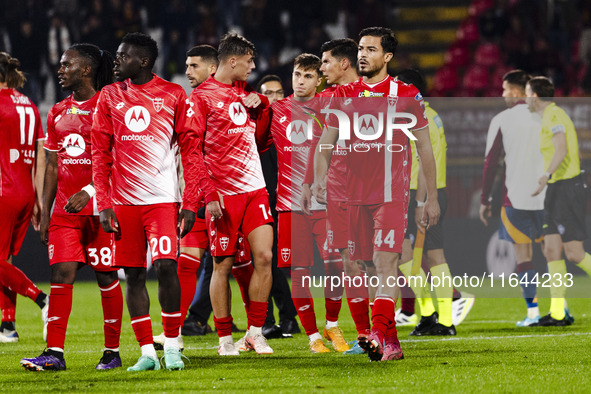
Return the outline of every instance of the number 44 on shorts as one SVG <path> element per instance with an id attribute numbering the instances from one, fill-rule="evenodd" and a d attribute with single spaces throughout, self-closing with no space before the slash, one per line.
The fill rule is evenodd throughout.
<path id="1" fill-rule="evenodd" d="M 391 248 L 394 248 L 395 242 L 394 233 L 394 229 L 392 229 L 387 233 L 385 238 L 382 239 L 382 229 L 379 229 L 376 234 L 374 238 L 374 245 L 379 248 L 380 247 L 385 243 L 386 244 Z"/>

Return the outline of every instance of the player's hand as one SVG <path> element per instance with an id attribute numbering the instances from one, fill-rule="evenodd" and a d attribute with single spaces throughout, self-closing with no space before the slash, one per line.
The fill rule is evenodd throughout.
<path id="1" fill-rule="evenodd" d="M 539 186 L 538 187 L 534 193 L 533 192 L 532 196 L 536 196 L 540 194 L 543 191 L 547 184 L 549 180 L 549 177 L 544 174 L 543 176 L 539 178 L 538 183 Z"/>
<path id="2" fill-rule="evenodd" d="M 41 211 L 41 207 L 37 204 L 34 205 L 33 213 L 31 218 L 31 222 L 33 226 L 35 231 L 40 231 Z"/>
<path id="3" fill-rule="evenodd" d="M 251 108 L 255 108 L 259 106 L 262 102 L 262 101 L 258 94 L 254 92 L 252 92 L 242 100 L 243 103 L 246 107 Z"/>
<path id="4" fill-rule="evenodd" d="M 178 217 L 178 224 L 177 222 L 178 227 L 181 231 L 180 237 L 182 238 L 189 233 L 193 226 L 195 221 L 195 213 L 189 210 L 181 209 L 180 213 Z"/>
<path id="5" fill-rule="evenodd" d="M 221 193 L 217 192 L 219 197 L 219 201 L 211 201 L 208 203 L 206 207 L 212 218 L 212 220 L 221 218 L 223 214 L 222 211 L 225 208 L 223 200 L 223 195 L 222 197 Z"/>
<path id="6" fill-rule="evenodd" d="M 439 219 L 440 213 L 440 207 L 436 197 L 428 197 L 423 208 L 423 214 L 421 220 L 421 225 L 427 230 L 432 226 L 436 225 Z"/>
<path id="7" fill-rule="evenodd" d="M 417 228 L 421 233 L 425 233 L 425 227 L 423 224 L 424 206 L 419 207 L 417 206 L 415 210 L 415 218 L 414 218 Z"/>
<path id="8" fill-rule="evenodd" d="M 67 204 L 64 206 L 64 210 L 68 213 L 77 213 L 81 211 L 87 204 L 91 198 L 87 192 L 82 190 L 69 197 Z"/>
<path id="9" fill-rule="evenodd" d="M 318 203 L 325 204 L 327 203 L 326 196 L 326 175 L 324 178 L 313 183 L 312 192 Z"/>
<path id="10" fill-rule="evenodd" d="M 492 215 L 491 209 L 491 205 L 489 204 L 487 205 L 481 204 L 479 212 L 481 222 L 486 226 L 488 226 L 488 220 Z"/>
<path id="11" fill-rule="evenodd" d="M 50 218 L 49 214 L 45 215 L 41 215 L 41 218 L 39 228 L 39 235 L 42 243 L 47 246 L 48 244 L 48 230 L 50 223 Z"/>
<path id="12" fill-rule="evenodd" d="M 112 208 L 108 208 L 100 212 L 100 219 L 101 225 L 104 231 L 108 233 L 117 233 L 119 230 L 119 224 L 116 216 Z"/>
<path id="13" fill-rule="evenodd" d="M 312 192 L 309 185 L 308 184 L 304 184 L 302 188 L 302 194 L 300 200 L 300 205 L 302 209 L 302 210 L 305 214 L 311 216 L 312 214 L 310 207 L 311 209 L 311 204 Z"/>

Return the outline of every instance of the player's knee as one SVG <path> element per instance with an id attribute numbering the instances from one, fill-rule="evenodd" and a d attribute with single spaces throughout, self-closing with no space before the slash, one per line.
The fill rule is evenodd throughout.
<path id="1" fill-rule="evenodd" d="M 565 247 L 565 252 L 566 258 L 570 261 L 577 263 L 581 262 L 585 256 L 585 252 L 582 248 L 574 247 Z"/>
<path id="2" fill-rule="evenodd" d="M 544 249 L 544 255 L 547 261 L 553 261 L 560 260 L 561 258 L 561 248 L 553 246 L 547 244 Z"/>
<path id="3" fill-rule="evenodd" d="M 58 270 L 52 270 L 51 277 L 51 282 L 53 283 L 66 284 L 73 284 L 75 280 L 76 274 L 76 272 L 70 272 L 66 270 L 62 270 L 56 269 Z"/>
<path id="4" fill-rule="evenodd" d="M 345 274 L 348 275 L 358 275 L 361 273 L 361 269 L 356 261 L 352 261 L 348 259 L 348 260 L 343 262 L 343 266 Z"/>
<path id="5" fill-rule="evenodd" d="M 254 255 L 255 267 L 267 268 L 271 267 L 273 255 L 271 250 L 262 250 L 264 251 L 259 251 L 255 254 Z"/>

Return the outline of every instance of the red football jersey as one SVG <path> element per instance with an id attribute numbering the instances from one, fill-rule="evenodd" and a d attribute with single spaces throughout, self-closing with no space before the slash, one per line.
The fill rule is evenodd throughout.
<path id="1" fill-rule="evenodd" d="M 217 191 L 224 195 L 230 195 L 239 194 L 264 188 L 265 184 L 255 138 L 256 126 L 256 119 L 268 105 L 268 98 L 261 96 L 262 104 L 256 108 L 247 110 L 241 100 L 253 91 L 246 82 L 238 81 L 230 85 L 219 82 L 211 75 L 207 80 L 194 89 L 189 99 L 191 108 L 195 114 L 189 118 L 198 136 L 198 149 L 202 154 L 203 162 L 198 161 L 200 187 L 204 194 L 206 203 L 218 199 Z"/>
<path id="2" fill-rule="evenodd" d="M 355 82 L 338 87 L 333 95 L 334 107 L 348 114 L 354 129 L 354 112 L 358 114 L 358 131 L 350 131 L 350 138 L 345 148 L 338 148 L 347 150 L 347 195 L 349 203 L 359 205 L 368 205 L 394 201 L 408 201 L 410 181 L 411 153 L 408 136 L 399 128 L 393 128 L 391 140 L 387 140 L 386 124 L 387 120 L 386 114 L 395 109 L 396 113 L 406 112 L 415 116 L 416 123 L 411 130 L 416 130 L 429 126 L 424 109 L 424 101 L 418 90 L 412 85 L 406 84 L 388 75 L 382 82 L 374 84 L 366 84 L 362 78 Z M 373 139 L 366 137 L 376 134 L 380 115 L 383 119 L 383 131 L 380 137 Z M 329 116 L 328 121 L 330 127 L 338 127 L 335 116 Z M 395 124 L 405 124 L 407 120 L 397 118 Z M 367 139 L 361 139 L 358 134 L 362 134 Z M 339 97 L 348 99 L 335 99 Z"/>
<path id="3" fill-rule="evenodd" d="M 36 141 L 44 138 L 39 112 L 36 106 L 30 101 L 28 97 L 22 94 L 15 89 L 0 89 L 0 131 L 1 135 L 0 142 L 0 196 L 30 196 L 34 193 L 32 177 L 32 171 L 35 160 L 35 151 Z"/>
<path id="4" fill-rule="evenodd" d="M 47 120 L 47 139 L 44 145 L 45 150 L 57 152 L 58 166 L 58 176 L 57 189 L 53 214 L 67 214 L 64 209 L 69 197 L 78 192 L 92 181 L 91 142 L 91 132 L 93 115 L 100 93 L 96 93 L 93 97 L 86 101 L 80 102 L 74 100 L 72 95 L 53 106 L 49 112 Z M 86 206 L 76 215 L 90 215 L 97 214 L 93 197 Z"/>
<path id="5" fill-rule="evenodd" d="M 341 201 L 339 202 L 347 201 L 346 187 L 347 183 L 346 157 L 348 152 L 345 148 L 341 150 L 334 150 L 331 158 L 331 162 L 327 176 L 327 200 L 330 201 Z M 334 94 L 339 85 L 332 85 L 323 90 L 322 94 L 328 97 Z M 338 141 L 338 145 L 343 148 L 346 146 L 344 141 Z"/>
<path id="6" fill-rule="evenodd" d="M 192 131 L 188 127 L 187 116 L 190 112 L 186 95 L 182 87 L 153 75 L 153 79 L 142 85 L 133 85 L 129 79 L 106 86 L 101 91 L 95 113 L 92 129 L 92 149 L 93 177 L 97 195 L 97 203 L 99 212 L 114 205 L 147 205 L 180 201 L 180 195 L 177 168 L 177 140 L 180 148 L 186 185 L 184 193 L 183 207 L 195 211 L 197 197 L 196 188 L 191 180 L 195 178 L 195 158 L 188 158 L 196 153 L 192 139 Z"/>
<path id="7" fill-rule="evenodd" d="M 318 118 L 320 103 L 318 94 L 311 100 L 300 102 L 294 99 L 292 95 L 271 105 L 272 118 L 270 128 L 272 138 L 277 150 L 278 172 L 277 195 L 277 211 L 300 211 L 300 199 L 307 168 L 314 166 L 309 161 L 313 155 L 314 150 L 322 131 L 316 120 L 309 114 L 313 114 Z M 322 210 L 326 207 L 318 203 L 312 198 L 312 210 Z"/>

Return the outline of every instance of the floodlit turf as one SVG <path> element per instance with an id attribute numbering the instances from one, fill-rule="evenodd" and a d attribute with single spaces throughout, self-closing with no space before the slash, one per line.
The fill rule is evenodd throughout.
<path id="1" fill-rule="evenodd" d="M 51 390 L 55 392 L 85 391 L 116 392 L 229 391 L 272 391 L 381 392 L 394 390 L 408 392 L 590 392 L 591 383 L 591 299 L 571 299 L 568 304 L 576 320 L 574 326 L 563 328 L 515 328 L 515 321 L 523 319 L 525 311 L 524 302 L 518 298 L 506 299 L 478 298 L 467 320 L 458 327 L 458 336 L 453 338 L 409 338 L 410 327 L 400 328 L 399 334 L 405 356 L 405 360 L 383 363 L 370 363 L 365 355 L 347 356 L 338 353 L 312 354 L 308 351 L 306 334 L 298 334 L 292 339 L 277 339 L 268 341 L 275 351 L 275 355 L 261 356 L 249 353 L 234 357 L 219 357 L 216 352 L 217 336 L 185 337 L 186 371 L 127 372 L 125 368 L 135 363 L 140 354 L 125 308 L 121 346 L 124 367 L 114 371 L 97 371 L 93 368 L 101 357 L 103 340 L 100 296 L 96 284 L 80 282 L 74 286 L 74 304 L 66 340 L 66 354 L 67 370 L 60 372 L 26 372 L 19 364 L 20 358 L 38 356 L 44 348 L 39 308 L 30 300 L 18 297 L 17 329 L 21 339 L 17 344 L 0 344 L 0 391 L 34 392 Z M 162 332 L 155 283 L 150 281 L 149 288 L 152 301 L 151 313 L 155 335 Z M 344 302 L 340 323 L 348 340 L 354 339 L 355 331 L 347 306 Z M 239 292 L 233 282 L 235 323 L 242 328 L 246 325 L 245 315 L 239 299 Z M 323 317 L 322 300 L 316 300 L 319 324 Z M 543 314 L 548 310 L 549 300 L 540 300 L 540 308 Z M 585 278 L 576 282 L 590 290 L 591 281 Z"/>

